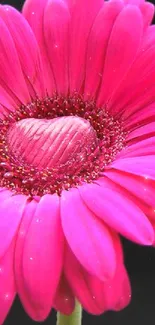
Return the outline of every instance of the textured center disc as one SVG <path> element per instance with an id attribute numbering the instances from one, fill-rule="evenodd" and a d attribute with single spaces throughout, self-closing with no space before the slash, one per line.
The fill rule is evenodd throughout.
<path id="1" fill-rule="evenodd" d="M 50 120 L 46 119 L 41 119 L 29 118 L 21 120 L 12 124 L 9 129 L 7 135 L 7 139 L 9 151 L 14 159 L 18 162 L 24 161 L 26 164 L 39 168 L 37 169 L 52 168 L 58 168 L 64 165 L 69 168 L 71 167 L 71 163 L 82 163 L 86 161 L 89 154 L 94 151 L 98 144 L 98 141 L 96 132 L 87 120 L 76 116 L 66 116 L 55 118 Z"/>

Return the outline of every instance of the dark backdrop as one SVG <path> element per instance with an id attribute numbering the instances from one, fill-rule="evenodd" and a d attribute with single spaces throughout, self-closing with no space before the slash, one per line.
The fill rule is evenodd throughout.
<path id="1" fill-rule="evenodd" d="M 123 243 L 125 255 L 125 260 L 127 269 L 130 276 L 132 288 L 132 300 L 130 304 L 126 309 L 122 311 L 117 313 L 113 312 L 108 312 L 99 317 L 95 317 L 88 314 L 84 312 L 83 321 L 83 325 L 132 325 L 130 324 L 137 325 L 155 325 L 155 248 L 150 248 L 142 247 L 133 244 L 123 239 Z M 20 325 L 24 324 L 28 325 L 32 325 L 36 324 L 27 316 L 17 298 L 4 324 L 5 325 Z M 16 8 L 21 9 L 22 5 L 25 2 L 22 0 L 0 0 L 0 3 L 6 3 L 16 7 Z M 50 325 L 55 324 L 55 312 L 52 312 L 48 319 L 42 325 Z"/>

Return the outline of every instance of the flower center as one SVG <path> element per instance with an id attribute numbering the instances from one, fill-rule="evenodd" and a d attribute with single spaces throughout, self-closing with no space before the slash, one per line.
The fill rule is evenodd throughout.
<path id="1" fill-rule="evenodd" d="M 72 169 L 79 168 L 79 164 L 86 162 L 88 156 L 96 149 L 98 142 L 96 131 L 92 127 L 88 121 L 80 117 L 73 116 L 53 118 L 53 120 L 29 118 L 13 123 L 9 129 L 7 135 L 9 153 L 16 163 L 34 166 L 40 170 L 48 168 L 49 169 L 57 168 L 60 173 L 63 166 L 64 167 L 67 173 Z"/>
<path id="2" fill-rule="evenodd" d="M 123 130 L 122 121 L 118 121 L 108 113 L 106 109 L 97 107 L 95 102 L 85 102 L 81 96 L 75 94 L 71 97 L 65 98 L 56 95 L 41 100 L 37 99 L 30 104 L 19 107 L 14 113 L 10 112 L 7 117 L 0 121 L 0 186 L 9 188 L 16 193 L 21 193 L 32 196 L 41 196 L 48 193 L 61 195 L 62 190 L 68 190 L 72 187 L 76 187 L 84 182 L 91 182 L 99 177 L 107 166 L 114 160 L 117 153 L 124 147 L 126 134 Z"/>

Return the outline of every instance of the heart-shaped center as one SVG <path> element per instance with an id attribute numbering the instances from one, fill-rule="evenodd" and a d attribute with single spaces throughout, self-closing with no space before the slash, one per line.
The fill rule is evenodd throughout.
<path id="1" fill-rule="evenodd" d="M 98 144 L 98 140 L 96 132 L 88 121 L 82 118 L 75 116 L 66 116 L 55 118 L 50 120 L 46 119 L 41 119 L 29 118 L 21 120 L 12 124 L 9 129 L 7 135 L 7 139 L 9 151 L 13 158 L 18 162 L 24 161 L 25 164 L 33 166 L 39 169 L 52 168 L 58 168 L 64 165 L 71 167 L 71 163 L 77 164 L 85 162 L 92 151 L 94 151 Z"/>

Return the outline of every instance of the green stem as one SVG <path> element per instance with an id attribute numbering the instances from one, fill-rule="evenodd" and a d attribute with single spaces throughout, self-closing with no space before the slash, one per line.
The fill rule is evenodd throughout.
<path id="1" fill-rule="evenodd" d="M 75 307 L 75 308 L 73 312 L 70 316 L 66 316 L 58 312 L 57 315 L 57 325 L 81 325 L 82 323 L 82 310 L 81 306 L 77 301 Z"/>

